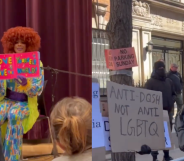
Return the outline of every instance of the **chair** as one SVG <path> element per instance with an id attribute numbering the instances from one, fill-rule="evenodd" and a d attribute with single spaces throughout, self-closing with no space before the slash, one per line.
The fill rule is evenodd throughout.
<path id="1" fill-rule="evenodd" d="M 47 83 L 47 79 L 45 82 L 44 80 L 44 85 L 42 93 L 39 97 L 38 95 L 38 109 L 40 114 L 36 122 L 39 122 L 45 119 L 47 119 L 48 123 L 49 131 L 51 139 L 51 141 L 53 144 L 53 153 L 54 157 L 57 156 L 58 156 L 57 149 L 53 138 L 53 134 L 50 122 L 50 118 L 48 117 L 46 113 L 47 113 L 46 110 L 44 95 L 45 88 Z M 21 157 L 23 161 L 23 156 L 21 156 Z"/>

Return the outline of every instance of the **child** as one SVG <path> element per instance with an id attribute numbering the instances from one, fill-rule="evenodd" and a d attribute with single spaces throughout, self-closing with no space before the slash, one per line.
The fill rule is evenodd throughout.
<path id="1" fill-rule="evenodd" d="M 55 133 L 56 139 L 57 144 L 65 151 L 65 155 L 64 155 L 59 158 L 54 159 L 53 161 L 61 161 L 59 160 L 68 161 L 92 161 L 92 111 L 92 107 L 90 103 L 89 103 L 85 100 L 81 98 L 76 97 L 74 98 L 65 98 L 57 103 L 54 108 L 50 116 L 52 125 Z"/>

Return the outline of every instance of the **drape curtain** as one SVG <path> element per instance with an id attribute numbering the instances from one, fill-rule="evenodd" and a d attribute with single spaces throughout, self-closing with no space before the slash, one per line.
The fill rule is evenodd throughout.
<path id="1" fill-rule="evenodd" d="M 91 42 L 92 38 L 91 29 L 92 26 L 91 21 L 91 12 L 92 0 L 0 0 L 0 37 L 2 37 L 4 31 L 12 27 L 19 26 L 25 26 L 34 28 L 38 32 L 41 37 L 41 47 L 40 51 L 41 55 L 41 59 L 44 65 L 44 66 L 48 66 L 62 70 L 79 73 L 87 75 L 91 75 L 92 62 L 91 57 Z M 77 96 L 82 97 L 86 99 L 91 103 L 91 78 L 79 76 L 63 73 L 59 73 L 56 85 L 55 96 L 55 103 L 61 99 L 68 96 Z M 49 71 L 45 71 L 45 80 L 48 80 L 48 83 L 46 87 L 45 96 L 47 112 L 47 115 L 49 115 L 51 109 L 52 103 L 51 97 L 52 85 L 51 74 Z M 34 130 L 34 138 L 38 137 L 37 133 L 39 128 L 34 127 L 32 133 Z M 0 53 L 4 52 L 1 45 L 0 47 Z M 43 138 L 43 135 L 39 136 Z"/>

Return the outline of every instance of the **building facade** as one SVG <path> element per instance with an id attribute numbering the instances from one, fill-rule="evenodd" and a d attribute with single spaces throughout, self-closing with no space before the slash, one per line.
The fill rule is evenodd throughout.
<path id="1" fill-rule="evenodd" d="M 164 59 L 166 63 L 166 68 L 168 72 L 171 64 L 171 63 L 175 63 L 179 65 L 179 70 L 182 75 L 183 71 L 183 57 L 184 29 L 184 0 L 140 0 L 142 1 L 133 0 L 132 5 L 133 31 L 132 36 L 132 45 L 135 49 L 137 58 L 138 66 L 133 68 L 133 73 L 134 85 L 144 85 L 145 81 L 150 78 L 151 73 L 153 69 L 153 63 L 159 59 Z M 92 68 L 93 76 L 99 79 L 101 89 L 106 88 L 106 82 L 109 78 L 108 71 L 106 67 L 104 56 L 104 50 L 109 48 L 108 38 L 105 29 L 110 17 L 110 0 L 93 0 L 92 26 L 93 30 L 92 49 L 93 49 L 92 62 L 93 67 Z M 149 52 L 147 46 L 150 41 L 154 42 L 153 43 L 153 50 Z M 105 96 L 106 92 L 102 91 Z"/>

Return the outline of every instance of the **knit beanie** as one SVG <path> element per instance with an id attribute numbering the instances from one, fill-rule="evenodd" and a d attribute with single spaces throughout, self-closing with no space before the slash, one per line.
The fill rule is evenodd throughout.
<path id="1" fill-rule="evenodd" d="M 158 61 L 154 63 L 154 70 L 157 70 L 162 67 L 165 69 L 165 65 L 164 62 L 160 61 Z"/>

